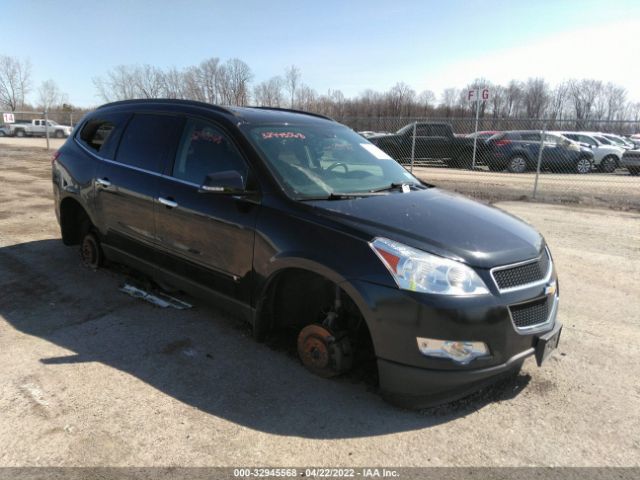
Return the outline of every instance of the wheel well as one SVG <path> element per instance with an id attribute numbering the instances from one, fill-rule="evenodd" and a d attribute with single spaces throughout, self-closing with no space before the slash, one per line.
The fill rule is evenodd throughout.
<path id="1" fill-rule="evenodd" d="M 75 245 L 80 243 L 84 234 L 91 228 L 92 224 L 89 216 L 79 202 L 72 198 L 68 197 L 63 199 L 60 205 L 60 223 L 63 243 L 66 245 Z"/>
<path id="2" fill-rule="evenodd" d="M 293 330 L 297 332 L 305 326 L 314 323 L 322 323 L 330 311 L 334 310 L 336 297 L 339 294 L 340 308 L 338 317 L 339 329 L 348 331 L 355 348 L 373 354 L 373 347 L 368 326 L 356 304 L 343 289 L 336 289 L 336 283 L 319 274 L 307 270 L 296 268 L 289 268 L 277 274 L 269 283 L 260 303 L 256 320 L 256 335 L 258 339 L 263 339 L 267 333 L 282 330 Z"/>

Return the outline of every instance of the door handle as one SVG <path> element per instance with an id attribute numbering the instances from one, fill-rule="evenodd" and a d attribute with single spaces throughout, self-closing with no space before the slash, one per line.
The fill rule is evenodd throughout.
<path id="1" fill-rule="evenodd" d="M 108 179 L 104 178 L 98 178 L 96 181 L 97 184 L 101 186 L 106 188 L 111 186 L 111 182 Z"/>
<path id="2" fill-rule="evenodd" d="M 174 208 L 178 206 L 178 203 L 173 200 L 169 198 L 159 197 L 158 200 L 159 202 L 169 208 Z"/>

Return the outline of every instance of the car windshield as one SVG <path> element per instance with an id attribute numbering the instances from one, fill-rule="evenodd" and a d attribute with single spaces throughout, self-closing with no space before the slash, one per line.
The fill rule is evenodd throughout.
<path id="1" fill-rule="evenodd" d="M 264 156 L 271 170 L 285 190 L 296 199 L 326 198 L 333 195 L 356 194 L 366 194 L 404 184 L 419 186 L 421 182 L 379 148 L 348 128 L 335 124 L 322 124 L 320 125 L 299 125 L 246 127 L 249 139 Z"/>

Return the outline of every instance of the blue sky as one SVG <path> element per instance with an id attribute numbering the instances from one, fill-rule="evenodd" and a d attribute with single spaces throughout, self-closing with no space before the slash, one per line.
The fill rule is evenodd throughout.
<path id="1" fill-rule="evenodd" d="M 348 97 L 368 88 L 383 90 L 402 80 L 418 91 L 431 88 L 437 95 L 447 86 L 461 87 L 481 75 L 497 83 L 539 75 L 554 83 L 568 77 L 591 77 L 623 84 L 632 99 L 640 100 L 640 10 L 639 0 L 577 1 L 493 1 L 489 0 L 389 1 L 278 0 L 190 1 L 142 0 L 74 1 L 1 0 L 0 54 L 31 59 L 35 84 L 52 77 L 75 105 L 94 105 L 100 103 L 91 80 L 119 64 L 147 63 L 163 67 L 193 65 L 208 57 L 240 58 L 251 66 L 257 82 L 282 73 L 285 67 L 294 63 L 302 69 L 303 81 L 320 92 L 340 88 Z"/>

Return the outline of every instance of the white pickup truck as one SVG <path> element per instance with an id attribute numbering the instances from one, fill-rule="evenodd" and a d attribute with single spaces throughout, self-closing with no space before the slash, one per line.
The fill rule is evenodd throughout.
<path id="1" fill-rule="evenodd" d="M 44 119 L 35 119 L 30 122 L 19 122 L 9 125 L 9 135 L 18 137 L 33 136 L 46 136 L 46 124 Z M 49 136 L 59 138 L 68 137 L 72 131 L 72 127 L 58 124 L 58 123 L 48 119 L 48 124 Z"/>

